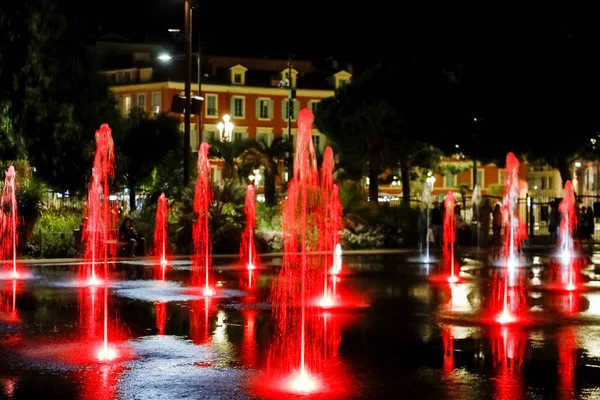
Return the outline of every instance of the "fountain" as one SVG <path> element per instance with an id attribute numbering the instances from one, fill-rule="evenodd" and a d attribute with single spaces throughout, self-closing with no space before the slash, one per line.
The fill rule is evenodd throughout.
<path id="1" fill-rule="evenodd" d="M 165 195 L 163 192 L 158 199 L 158 202 L 156 216 L 156 222 L 154 236 L 154 245 L 155 249 L 158 249 L 160 268 L 160 272 L 161 280 L 164 281 L 167 264 L 167 259 L 166 255 L 167 251 L 167 200 Z"/>
<path id="2" fill-rule="evenodd" d="M 573 237 L 573 233 L 577 227 L 577 219 L 575 199 L 572 182 L 567 180 L 564 189 L 564 196 L 559 206 L 559 210 L 561 214 L 560 231 L 560 250 L 562 269 L 561 279 L 565 285 L 565 289 L 571 291 L 576 288 L 576 284 L 575 257 L 575 253 Z"/>
<path id="3" fill-rule="evenodd" d="M 164 331 L 166 324 L 167 315 L 167 311 L 166 307 L 167 303 L 163 301 L 158 301 L 160 302 L 155 303 L 155 311 L 156 321 L 157 335 L 165 335 Z"/>
<path id="4" fill-rule="evenodd" d="M 2 260 L 10 260 L 12 270 L 10 275 L 12 279 L 17 279 L 19 276 L 17 269 L 17 248 L 18 234 L 17 230 L 18 224 L 18 216 L 15 186 L 16 171 L 14 167 L 10 166 L 6 174 L 4 186 L 2 190 L 2 196 L 0 200 L 0 205 L 2 209 L 0 215 L 2 234 L 1 254 L 0 255 Z"/>
<path id="5" fill-rule="evenodd" d="M 456 236 L 456 223 L 454 214 L 455 202 L 455 198 L 452 191 L 449 190 L 444 201 L 445 210 L 444 217 L 443 238 L 444 242 L 443 253 L 445 263 L 450 266 L 450 275 L 447 282 L 454 283 L 458 282 L 458 277 L 455 271 L 455 253 L 454 255 Z"/>
<path id="6" fill-rule="evenodd" d="M 104 123 L 96 133 L 96 149 L 92 173 L 92 178 L 89 187 L 86 209 L 86 221 L 82 238 L 85 243 L 85 276 L 82 277 L 91 285 L 98 285 L 100 281 L 97 276 L 96 265 L 109 263 L 110 255 L 116 255 L 116 221 L 117 215 L 111 208 L 109 198 L 109 180 L 114 177 L 114 147 L 111 128 Z"/>
<path id="7" fill-rule="evenodd" d="M 256 209 L 254 185 L 249 184 L 246 191 L 245 204 L 246 226 L 242 236 L 240 251 L 240 256 L 243 264 L 244 262 L 247 269 L 250 271 L 255 269 L 257 265 L 257 260 L 254 239 L 254 232 L 256 220 Z"/>
<path id="8" fill-rule="evenodd" d="M 431 195 L 432 188 L 428 181 L 423 186 L 422 200 L 425 205 L 425 209 L 424 211 L 426 215 L 425 236 L 425 255 L 421 258 L 423 258 L 423 262 L 428 263 L 430 262 L 430 244 L 428 235 L 430 222 Z"/>
<path id="9" fill-rule="evenodd" d="M 205 277 L 203 295 L 208 297 L 216 294 L 210 286 L 211 250 L 211 242 L 209 230 L 209 207 L 212 200 L 212 193 L 210 183 L 210 177 L 211 169 L 208 155 L 209 145 L 203 141 L 200 146 L 198 153 L 198 158 L 197 167 L 198 175 L 195 188 L 194 207 L 194 211 L 196 215 L 196 219 L 193 226 L 193 246 L 194 250 L 192 283 L 195 287 L 201 284 L 201 273 L 203 269 Z"/>
<path id="10" fill-rule="evenodd" d="M 519 258 L 518 253 L 520 249 L 520 237 L 519 233 L 520 223 L 517 213 L 518 200 L 519 196 L 519 177 L 518 175 L 520 163 L 513 153 L 509 152 L 506 158 L 506 189 L 502 208 L 503 220 L 505 231 L 505 238 L 503 250 L 506 267 L 511 270 L 523 264 Z"/>
<path id="11" fill-rule="evenodd" d="M 274 368 L 276 374 L 284 378 L 285 389 L 301 393 L 310 393 L 318 389 L 318 382 L 313 374 L 321 367 L 322 353 L 322 328 L 318 329 L 318 315 L 310 299 L 317 298 L 322 288 L 318 277 L 322 267 L 318 261 L 318 257 L 309 257 L 308 252 L 318 248 L 319 242 L 316 227 L 323 218 L 320 214 L 317 164 L 311 133 L 313 115 L 310 110 L 304 109 L 299 113 L 298 132 L 294 162 L 294 174 L 288 185 L 288 193 L 283 210 L 284 254 L 282 267 L 277 279 L 273 282 L 270 301 L 273 306 L 273 316 L 276 328 L 276 335 L 270 349 L 267 368 L 271 373 Z"/>
<path id="12" fill-rule="evenodd" d="M 329 274 L 336 275 L 341 272 L 341 253 L 340 236 L 342 208 L 339 196 L 339 189 L 337 185 L 333 183 L 334 157 L 332 149 L 328 146 L 325 150 L 321 169 L 320 180 L 320 206 L 322 215 L 319 221 L 319 250 L 323 256 L 324 272 L 324 278 L 323 295 L 320 302 L 321 307 L 327 308 L 334 305 L 335 299 L 330 295 L 328 286 Z"/>
<path id="13" fill-rule="evenodd" d="M 86 278 L 88 285 L 98 285 L 100 281 L 97 276 L 96 266 L 104 264 L 104 331 L 103 346 L 98 352 L 97 356 L 99 360 L 110 360 L 116 357 L 116 351 L 108 346 L 108 263 L 116 257 L 116 219 L 118 215 L 115 207 L 111 207 L 109 196 L 109 180 L 114 177 L 114 145 L 112 137 L 112 132 L 108 124 L 103 124 L 96 133 L 96 149 L 92 173 L 92 178 L 89 188 L 86 213 L 87 221 L 84 227 L 84 237 L 86 245 L 85 252 Z"/>

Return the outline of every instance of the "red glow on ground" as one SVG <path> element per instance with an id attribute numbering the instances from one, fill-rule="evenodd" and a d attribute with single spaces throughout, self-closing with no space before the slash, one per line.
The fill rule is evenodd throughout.
<path id="1" fill-rule="evenodd" d="M 319 304 L 320 307 L 326 309 L 333 307 L 335 304 L 334 300 L 330 297 L 329 296 L 325 296 L 320 299 Z"/>
<path id="2" fill-rule="evenodd" d="M 507 311 L 503 311 L 496 319 L 497 322 L 501 324 L 508 324 L 512 323 L 516 321 L 516 318 L 511 313 Z"/>
<path id="3" fill-rule="evenodd" d="M 443 370 L 446 376 L 447 377 L 451 377 L 454 370 L 454 338 L 452 332 L 452 328 L 449 326 L 443 326 L 442 329 L 442 340 L 444 353 L 443 360 Z"/>
<path id="4" fill-rule="evenodd" d="M 156 326 L 156 327 L 158 331 L 157 335 L 164 335 L 164 331 L 166 324 L 167 315 L 166 302 L 159 302 L 155 304 Z"/>
<path id="5" fill-rule="evenodd" d="M 94 276 L 87 280 L 86 285 L 89 286 L 99 286 L 103 284 L 103 281 Z"/>
<path id="6" fill-rule="evenodd" d="M 209 317 L 212 311 L 213 313 L 216 306 L 213 304 L 213 299 L 210 297 L 206 297 L 201 300 L 193 300 L 190 302 L 189 325 L 189 336 L 193 343 L 202 345 L 210 342 L 209 325 L 210 320 Z"/>
<path id="7" fill-rule="evenodd" d="M 557 342 L 561 344 L 558 347 L 559 356 L 558 371 L 559 389 L 563 399 L 574 398 L 575 380 L 575 369 L 577 365 L 577 343 L 576 328 L 572 326 L 566 326 L 558 332 Z"/>
<path id="8" fill-rule="evenodd" d="M 459 278 L 455 276 L 449 276 L 451 277 L 447 277 L 449 278 L 447 279 L 449 283 L 457 283 L 459 280 Z"/>
<path id="9" fill-rule="evenodd" d="M 118 357 L 118 353 L 114 348 L 108 347 L 101 347 L 96 353 L 97 359 L 100 361 L 111 361 L 117 358 Z"/>
<path id="10" fill-rule="evenodd" d="M 289 386 L 292 391 L 304 394 L 309 394 L 317 390 L 318 386 L 318 381 L 308 373 L 304 372 L 305 373 L 298 373 L 290 379 Z"/>
<path id="11" fill-rule="evenodd" d="M 203 293 L 203 296 L 207 297 L 211 297 L 215 295 L 215 290 L 209 287 L 205 287 L 202 293 Z"/>
<path id="12" fill-rule="evenodd" d="M 489 334 L 491 344 L 493 365 L 495 370 L 494 380 L 496 384 L 496 393 L 494 398 L 503 399 L 517 399 L 525 397 L 523 393 L 523 381 L 520 375 L 522 363 L 525 357 L 527 338 L 527 333 L 515 326 L 497 326 L 492 328 Z"/>

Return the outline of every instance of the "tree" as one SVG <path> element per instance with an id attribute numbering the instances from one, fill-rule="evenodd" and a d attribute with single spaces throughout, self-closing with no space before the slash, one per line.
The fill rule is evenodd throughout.
<path id="1" fill-rule="evenodd" d="M 135 202 L 136 190 L 140 183 L 150 178 L 157 165 L 164 161 L 167 156 L 177 147 L 181 135 L 178 128 L 180 124 L 178 120 L 163 113 L 159 114 L 156 118 L 151 118 L 142 110 L 135 108 L 125 122 L 123 131 L 114 133 L 116 152 L 120 156 L 117 162 L 120 176 L 124 177 L 129 188 L 130 200 L 130 210 L 135 211 L 137 207 Z"/>
<path id="2" fill-rule="evenodd" d="M 241 156 L 250 148 L 251 142 L 250 140 L 235 140 L 231 142 L 223 142 L 217 139 L 211 139 L 209 142 L 210 146 L 209 153 L 212 156 L 222 159 L 224 163 L 223 173 L 223 177 L 225 180 L 239 178 L 238 171 L 240 166 Z"/>
<path id="3" fill-rule="evenodd" d="M 427 167 L 432 164 L 438 152 L 427 142 L 436 126 L 431 121 L 438 123 L 436 117 L 440 106 L 437 91 L 441 90 L 445 77 L 439 72 L 418 64 L 393 66 L 378 66 L 370 70 L 350 84 L 337 91 L 335 96 L 322 101 L 318 110 L 315 121 L 316 125 L 333 143 L 343 165 L 359 164 L 367 167 L 369 182 L 369 197 L 372 202 L 378 202 L 379 175 L 387 168 L 399 167 L 402 181 L 404 204 L 408 205 L 410 200 L 410 189 L 411 171 L 415 166 Z"/>
<path id="4" fill-rule="evenodd" d="M 290 146 L 285 137 L 276 137 L 270 142 L 264 137 L 252 143 L 250 150 L 243 156 L 244 162 L 262 166 L 264 169 L 264 186 L 265 204 L 271 206 L 277 204 L 276 191 L 276 179 L 279 174 L 280 163 L 284 159 L 286 152 L 291 152 Z"/>
<path id="5" fill-rule="evenodd" d="M 93 50 L 87 48 L 82 38 L 86 37 L 81 18 L 70 18 L 64 13 L 71 8 L 68 3 L 63 11 L 58 3 L 50 0 L 32 0 L 25 2 L 0 5 L 0 28 L 5 34 L 0 37 L 0 155 L 4 158 L 28 158 L 38 177 L 42 178 L 60 190 L 76 191 L 84 187 L 88 175 L 95 130 L 104 122 L 111 122 L 115 112 L 115 105 L 108 86 L 95 61 Z"/>

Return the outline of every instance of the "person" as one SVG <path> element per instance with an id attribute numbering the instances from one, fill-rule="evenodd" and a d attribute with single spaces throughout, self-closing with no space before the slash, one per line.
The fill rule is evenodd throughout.
<path id="1" fill-rule="evenodd" d="M 425 240 L 427 240 L 427 231 L 429 228 L 425 225 L 427 225 L 426 216 L 427 209 L 425 209 L 425 211 L 419 213 L 418 222 L 419 247 L 419 251 L 423 251 L 425 246 Z"/>
<path id="2" fill-rule="evenodd" d="M 442 231 L 443 217 L 441 209 L 438 201 L 435 201 L 432 208 L 430 212 L 430 223 L 434 238 L 433 242 L 440 246 L 441 246 L 442 242 Z"/>
<path id="3" fill-rule="evenodd" d="M 125 245 L 128 251 L 128 257 L 135 257 L 136 251 L 137 248 L 137 254 L 142 256 L 146 256 L 146 247 L 145 238 L 137 233 L 133 228 L 131 218 L 126 217 L 123 221 L 120 227 L 119 232 L 119 243 L 126 243 Z"/>
<path id="4" fill-rule="evenodd" d="M 485 247 L 488 245 L 489 234 L 490 226 L 490 218 L 492 211 L 489 199 L 485 197 L 480 204 L 480 208 L 478 214 L 479 219 L 480 239 L 480 246 Z"/>
<path id="5" fill-rule="evenodd" d="M 548 226 L 551 238 L 553 243 L 558 243 L 560 220 L 560 216 L 558 204 L 557 200 L 553 200 L 550 204 L 549 222 Z"/>
<path id="6" fill-rule="evenodd" d="M 586 211 L 583 217 L 584 234 L 590 248 L 593 252 L 593 245 L 594 241 L 593 238 L 595 227 L 594 215 L 592 207 L 587 207 Z"/>
<path id="7" fill-rule="evenodd" d="M 502 227 L 502 213 L 501 208 L 499 203 L 497 203 L 494 208 L 493 215 L 492 225 L 493 237 L 493 246 L 500 246 L 501 233 Z"/>

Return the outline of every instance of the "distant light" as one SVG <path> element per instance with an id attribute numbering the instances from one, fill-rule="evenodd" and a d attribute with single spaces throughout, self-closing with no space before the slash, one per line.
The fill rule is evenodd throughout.
<path id="1" fill-rule="evenodd" d="M 170 54 L 166 53 L 163 53 L 158 56 L 158 58 L 159 60 L 164 61 L 168 61 L 172 59 L 173 58 Z"/>
<path id="2" fill-rule="evenodd" d="M 575 162 L 575 167 L 579 168 L 580 166 L 581 168 L 581 163 L 579 162 Z"/>
<path id="3" fill-rule="evenodd" d="M 534 190 L 537 190 L 538 188 L 538 186 L 536 185 L 534 185 Z"/>
<path id="4" fill-rule="evenodd" d="M 454 147 L 459 148 L 459 145 L 457 144 L 454 145 L 456 146 Z"/>
<path id="5" fill-rule="evenodd" d="M 171 33 L 179 33 L 180 31 L 180 29 L 176 28 L 172 28 L 168 29 L 168 32 Z"/>
<path id="6" fill-rule="evenodd" d="M 477 118 L 475 116 L 474 121 L 477 122 Z"/>

